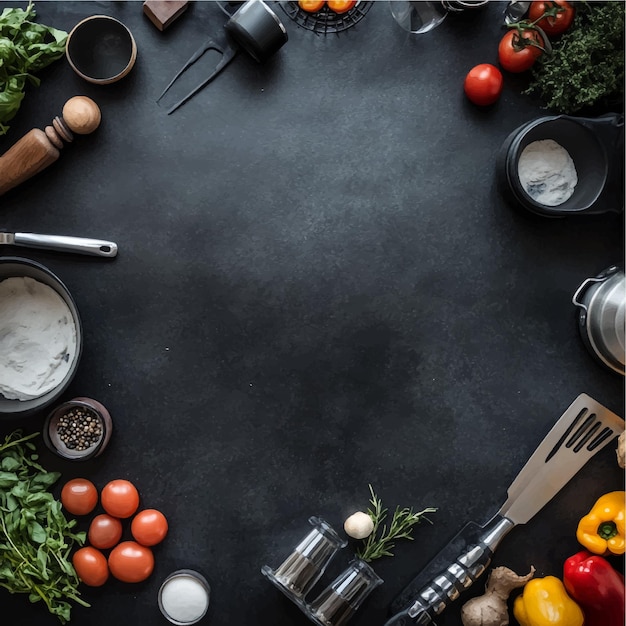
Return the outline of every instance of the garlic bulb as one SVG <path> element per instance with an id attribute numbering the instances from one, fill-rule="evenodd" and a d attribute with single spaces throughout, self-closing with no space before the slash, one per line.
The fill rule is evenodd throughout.
<path id="1" fill-rule="evenodd" d="M 374 523 L 370 516 L 366 513 L 360 511 L 353 514 L 344 521 L 344 529 L 346 534 L 355 539 L 363 539 L 369 536 L 372 532 L 374 528 Z"/>

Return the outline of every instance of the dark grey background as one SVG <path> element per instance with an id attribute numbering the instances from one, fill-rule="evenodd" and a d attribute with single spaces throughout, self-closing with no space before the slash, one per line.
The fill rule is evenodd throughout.
<path id="1" fill-rule="evenodd" d="M 220 35 L 226 18 L 214 2 L 198 2 L 164 34 L 143 15 L 141 2 L 39 2 L 37 20 L 69 31 L 81 18 L 98 12 L 116 16 L 128 25 L 138 42 L 138 61 L 130 75 L 113 86 L 92 86 L 75 75 L 63 58 L 41 74 L 41 87 L 30 89 L 8 135 L 0 139 L 2 153 L 32 127 L 45 127 L 73 94 L 88 94 L 102 107 L 102 127 L 65 148 L 57 164 L 0 198 L 3 229 L 95 237 L 116 240 L 121 251 L 115 261 L 7 248 L 1 251 L 42 261 L 64 281 L 75 298 L 84 324 L 84 352 L 77 376 L 63 399 L 84 395 L 99 399 L 112 413 L 116 432 L 101 459 L 78 465 L 43 455 L 46 466 L 64 472 L 59 484 L 74 476 L 87 476 L 100 487 L 113 478 L 130 478 L 140 490 L 143 506 L 160 508 L 171 522 L 168 539 L 156 549 L 156 572 L 143 584 L 110 583 L 82 594 L 94 606 L 73 611 L 76 626 L 162 624 L 155 597 L 162 579 L 175 568 L 197 568 L 209 579 L 214 594 L 205 623 L 303 625 L 309 620 L 259 574 L 262 564 L 277 567 L 308 529 L 308 516 L 322 515 L 339 531 L 348 514 L 367 507 L 369 482 L 387 506 L 438 507 L 432 523 L 415 528 L 415 541 L 396 544 L 396 556 L 373 563 L 383 582 L 352 621 L 355 626 L 382 625 L 392 599 L 467 520 L 486 521 L 504 501 L 508 485 L 558 417 L 582 391 L 624 416 L 624 379 L 602 368 L 587 352 L 579 336 L 571 296 L 582 281 L 624 258 L 622 216 L 613 214 L 553 220 L 534 217 L 507 204 L 495 182 L 495 156 L 508 133 L 546 112 L 521 90 L 527 79 L 506 74 L 502 99 L 490 109 L 477 109 L 463 97 L 464 76 L 475 63 L 496 62 L 504 3 L 448 19 L 436 30 L 421 36 L 408 36 L 392 19 L 386 2 L 377 2 L 363 21 L 344 34 L 322 37 L 300 28 L 277 8 L 291 39 L 273 59 L 261 66 L 242 53 L 218 79 L 176 113 L 167 117 L 165 106 L 206 75 L 216 57 L 206 58 L 160 107 L 154 100 L 177 70 L 210 34 Z M 563 561 L 580 548 L 575 538 L 576 522 L 602 493 L 624 487 L 611 444 L 526 526 L 514 529 L 496 553 L 494 564 L 560 576 Z M 56 624 L 43 608 L 2 591 L 3 610 L 26 624 Z M 40 429 L 46 411 L 30 419 L 2 424 L 2 435 L 19 425 L 28 431 Z M 344 568 L 353 549 L 349 546 L 333 561 L 324 582 Z M 460 601 L 439 624 L 458 625 Z"/>

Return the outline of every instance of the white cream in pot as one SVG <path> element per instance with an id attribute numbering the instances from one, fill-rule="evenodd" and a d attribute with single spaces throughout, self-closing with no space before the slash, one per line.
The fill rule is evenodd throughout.
<path id="1" fill-rule="evenodd" d="M 0 282 L 0 393 L 7 399 L 25 401 L 40 397 L 58 386 L 68 374 L 76 355 L 77 335 L 75 323 L 69 307 L 60 295 L 51 287 L 29 277 L 11 277 Z"/>

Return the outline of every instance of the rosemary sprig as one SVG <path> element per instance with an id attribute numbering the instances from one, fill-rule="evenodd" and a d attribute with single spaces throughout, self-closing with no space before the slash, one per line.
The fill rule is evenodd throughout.
<path id="1" fill-rule="evenodd" d="M 371 485 L 369 485 L 371 497 L 369 501 L 371 505 L 367 512 L 374 524 L 373 532 L 365 539 L 362 547 L 356 551 L 356 555 L 364 561 L 369 562 L 384 556 L 393 556 L 392 550 L 395 546 L 395 541 L 399 539 L 414 540 L 411 535 L 413 527 L 423 520 L 433 523 L 424 515 L 438 511 L 436 508 L 427 508 L 415 514 L 411 508 L 404 508 L 396 507 L 388 529 L 383 523 L 387 517 L 388 510 L 382 506 L 382 501 L 376 495 Z"/>

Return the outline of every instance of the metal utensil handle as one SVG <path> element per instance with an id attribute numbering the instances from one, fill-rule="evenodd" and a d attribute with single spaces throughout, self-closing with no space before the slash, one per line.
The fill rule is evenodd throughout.
<path id="1" fill-rule="evenodd" d="M 606 280 L 619 269 L 617 266 L 612 266 L 595 277 L 586 279 L 577 289 L 572 298 L 572 302 L 573 304 L 582 308 L 586 311 L 587 307 L 584 303 L 579 300 L 579 298 L 586 289 L 592 284 L 602 282 Z"/>
<path id="2" fill-rule="evenodd" d="M 414 596 L 406 607 L 386 622 L 385 626 L 407 626 L 412 623 L 421 626 L 434 625 L 434 619 L 439 615 L 483 574 L 490 564 L 494 551 L 504 537 L 515 525 L 512 521 L 497 514 L 483 527 L 480 536 L 457 556 L 448 559 L 448 565 Z M 463 535 L 471 536 L 472 528 L 469 524 L 450 543 L 463 541 Z M 448 553 L 447 547 L 440 554 Z M 441 560 L 436 557 L 434 561 Z"/>
<path id="3" fill-rule="evenodd" d="M 102 240 L 78 237 L 50 235 L 46 235 L 31 233 L 16 233 L 14 237 L 14 244 L 28 247 L 55 250 L 112 258 L 116 256 L 118 248 L 116 243 Z"/>

